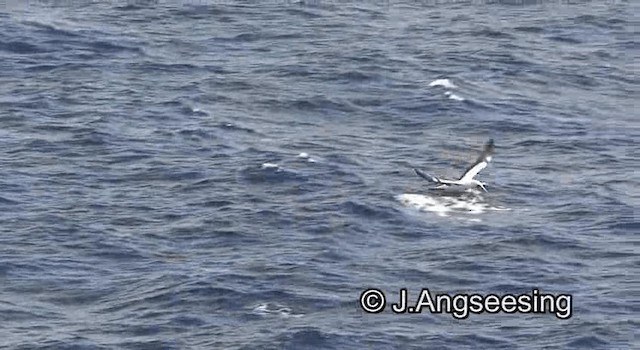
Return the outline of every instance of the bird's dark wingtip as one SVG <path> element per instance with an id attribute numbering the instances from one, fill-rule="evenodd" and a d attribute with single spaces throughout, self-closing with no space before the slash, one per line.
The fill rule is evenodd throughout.
<path id="1" fill-rule="evenodd" d="M 486 143 L 485 148 L 485 152 L 487 152 L 492 153 L 495 149 L 494 140 L 492 138 Z"/>
<path id="2" fill-rule="evenodd" d="M 428 181 L 438 183 L 439 181 L 438 179 L 417 169 L 415 168 L 413 168 L 414 172 L 420 177 Z"/>

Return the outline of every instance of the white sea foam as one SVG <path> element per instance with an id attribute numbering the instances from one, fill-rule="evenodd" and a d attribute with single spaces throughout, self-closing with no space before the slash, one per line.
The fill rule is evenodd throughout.
<path id="1" fill-rule="evenodd" d="M 280 168 L 278 164 L 274 163 L 265 162 L 267 163 L 263 163 L 261 166 L 262 169 L 278 169 Z"/>
<path id="2" fill-rule="evenodd" d="M 269 315 L 276 315 L 284 317 L 302 317 L 304 314 L 294 314 L 291 309 L 285 306 L 275 303 L 262 303 L 255 306 L 252 311 L 253 314 L 264 316 Z"/>
<path id="3" fill-rule="evenodd" d="M 439 86 L 450 89 L 455 89 L 457 86 L 452 82 L 448 79 L 437 79 L 433 81 L 428 85 L 431 87 Z"/>
<path id="4" fill-rule="evenodd" d="M 189 107 L 192 113 L 197 114 L 204 115 L 208 115 L 211 114 L 207 111 L 198 107 Z"/>
<path id="5" fill-rule="evenodd" d="M 405 206 L 425 212 L 432 212 L 439 216 L 446 217 L 455 214 L 471 214 L 476 215 L 484 213 L 487 211 L 510 210 L 506 208 L 492 206 L 487 203 L 482 201 L 481 197 L 473 195 L 469 196 L 435 196 L 416 194 L 402 194 L 395 197 Z"/>
<path id="6" fill-rule="evenodd" d="M 452 91 L 447 91 L 446 90 L 445 95 L 449 97 L 449 99 L 455 100 L 458 101 L 462 101 L 466 100 L 462 97 L 451 92 Z"/>
<path id="7" fill-rule="evenodd" d="M 309 162 L 314 163 L 316 162 L 316 160 L 310 157 L 308 153 L 304 152 L 302 152 L 297 156 L 300 158 L 305 159 Z"/>

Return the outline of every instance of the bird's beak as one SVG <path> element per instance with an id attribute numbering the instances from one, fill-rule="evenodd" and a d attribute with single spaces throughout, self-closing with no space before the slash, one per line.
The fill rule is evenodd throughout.
<path id="1" fill-rule="evenodd" d="M 488 193 L 487 189 L 485 188 L 484 184 L 480 184 L 480 186 L 484 191 Z"/>

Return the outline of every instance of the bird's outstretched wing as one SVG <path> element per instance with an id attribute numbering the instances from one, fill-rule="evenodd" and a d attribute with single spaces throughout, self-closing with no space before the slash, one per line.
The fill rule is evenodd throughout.
<path id="1" fill-rule="evenodd" d="M 483 151 L 476 161 L 472 165 L 468 167 L 460 178 L 460 181 L 468 181 L 472 179 L 482 170 L 486 167 L 491 160 L 493 154 L 495 150 L 493 139 L 490 139 L 485 145 Z"/>
<path id="2" fill-rule="evenodd" d="M 415 168 L 414 167 L 414 172 L 419 176 L 428 181 L 433 182 L 437 184 L 441 183 L 440 179 L 439 179 L 436 177 L 425 173 Z"/>

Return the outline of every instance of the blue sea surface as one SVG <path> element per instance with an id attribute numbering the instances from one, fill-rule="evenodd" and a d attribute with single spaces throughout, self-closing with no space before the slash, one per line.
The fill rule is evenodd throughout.
<path id="1" fill-rule="evenodd" d="M 640 161 L 640 38 L 637 1 L 395 1 L 19 1 L 0 0 L 0 349 L 640 349 Z M 415 299 L 423 287 L 435 293 L 498 295 L 540 292 L 572 295 L 572 317 L 562 320 L 552 313 L 472 314 L 460 321 L 448 313 L 395 314 L 390 310 L 402 287 Z M 435 194 L 412 168 L 445 177 L 458 177 L 491 138 L 497 147 L 491 164 L 477 176 L 490 191 L 468 197 Z M 379 314 L 366 313 L 360 304 L 361 293 L 370 287 L 386 292 L 388 307 Z"/>

